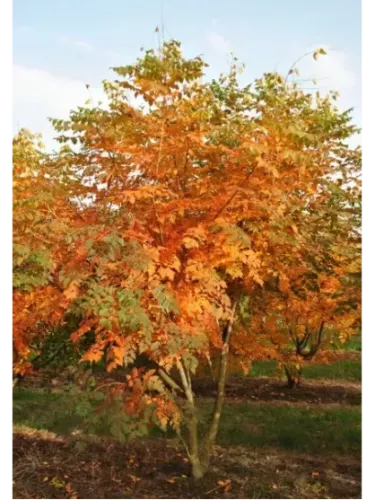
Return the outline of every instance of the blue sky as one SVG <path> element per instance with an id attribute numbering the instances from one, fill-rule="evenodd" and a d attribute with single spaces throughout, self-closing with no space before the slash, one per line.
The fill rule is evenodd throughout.
<path id="1" fill-rule="evenodd" d="M 156 48 L 158 43 L 155 27 L 160 24 L 163 12 L 165 38 L 180 39 L 186 56 L 202 54 L 210 65 L 208 76 L 213 77 L 228 68 L 229 53 L 233 52 L 247 66 L 243 78 L 250 81 L 265 72 L 276 70 L 284 74 L 295 60 L 309 50 L 322 46 L 328 50 L 328 55 L 315 62 L 310 56 L 298 64 L 302 79 L 317 77 L 319 87 L 323 93 L 330 88 L 341 91 L 340 104 L 343 108 L 354 107 L 354 121 L 361 126 L 361 0 L 317 0 L 310 2 L 298 0 L 191 0 L 187 1 L 169 0 L 13 0 L 13 131 L 25 126 L 36 132 L 42 132 L 48 147 L 52 147 L 54 135 L 46 116 L 63 117 L 74 107 L 83 103 L 88 97 L 85 83 L 92 85 L 91 96 L 98 99 L 102 96 L 101 81 L 111 76 L 110 66 L 132 63 L 140 54 L 140 48 Z"/>

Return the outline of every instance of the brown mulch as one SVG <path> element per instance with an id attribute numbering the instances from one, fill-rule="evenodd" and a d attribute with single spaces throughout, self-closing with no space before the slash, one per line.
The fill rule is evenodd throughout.
<path id="1" fill-rule="evenodd" d="M 263 377 L 252 377 L 237 375 L 233 375 L 228 378 L 226 386 L 226 398 L 234 400 L 247 400 L 251 401 L 280 402 L 319 404 L 336 404 L 361 405 L 361 382 L 328 380 L 303 380 L 302 385 L 294 389 L 289 389 L 284 381 L 275 378 Z M 55 378 L 46 372 L 39 372 L 33 375 L 29 375 L 19 383 L 20 387 L 36 388 L 41 387 L 57 388 L 68 382 L 63 378 Z M 216 384 L 208 377 L 195 379 L 193 383 L 195 396 L 211 398 L 216 396 Z M 98 386 L 102 383 L 108 383 L 112 380 L 123 380 L 123 374 L 109 373 L 95 376 Z"/>
<path id="2" fill-rule="evenodd" d="M 274 379 L 266 377 L 255 378 L 243 376 L 233 376 L 228 379 L 226 387 L 226 397 L 229 399 L 245 399 L 251 401 L 277 401 L 298 403 L 323 404 L 330 404 L 335 403 L 353 405 L 361 405 L 361 385 L 357 383 L 318 380 L 314 381 L 304 381 L 302 385 L 294 389 L 289 389 L 284 382 Z M 194 381 L 194 391 L 196 396 L 205 397 L 214 397 L 216 393 L 216 387 L 213 381 L 208 378 L 204 378 Z"/>
<path id="3" fill-rule="evenodd" d="M 361 498 L 361 457 L 330 456 L 318 457 L 275 450 L 251 450 L 238 447 L 217 447 L 210 472 L 199 482 L 189 477 L 189 465 L 182 450 L 165 440 L 139 441 L 122 445 L 112 441 L 95 439 L 79 447 L 79 441 L 55 436 L 49 433 L 24 431 L 14 435 L 14 470 L 13 483 L 14 498 L 209 498 Z"/>

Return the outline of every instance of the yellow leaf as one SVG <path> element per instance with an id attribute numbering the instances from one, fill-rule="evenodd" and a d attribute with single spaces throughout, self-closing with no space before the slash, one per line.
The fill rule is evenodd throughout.
<path id="1" fill-rule="evenodd" d="M 137 482 L 140 481 L 140 478 L 136 476 L 132 475 L 129 474 L 128 476 L 133 482 Z"/>
<path id="2" fill-rule="evenodd" d="M 150 262 L 148 266 L 148 270 L 149 276 L 151 276 L 155 273 L 156 269 L 154 263 Z"/>
<path id="3" fill-rule="evenodd" d="M 112 348 L 112 349 L 114 356 L 114 360 L 118 365 L 122 365 L 125 354 L 125 347 L 123 346 L 116 346 Z"/>
<path id="4" fill-rule="evenodd" d="M 170 280 L 171 282 L 174 278 L 175 273 L 172 269 L 168 268 L 160 268 L 158 272 L 161 278 L 164 279 L 166 278 Z"/>
<path id="5" fill-rule="evenodd" d="M 319 48 L 314 51 L 313 56 L 314 60 L 317 60 L 320 54 L 321 55 L 326 55 L 327 53 L 324 48 Z"/>
<path id="6" fill-rule="evenodd" d="M 72 300 L 77 297 L 79 290 L 78 284 L 77 281 L 73 281 L 63 293 L 65 297 Z"/>
<path id="7" fill-rule="evenodd" d="M 231 486 L 231 480 L 229 479 L 225 480 L 220 480 L 217 482 L 218 486 L 222 487 L 226 493 L 227 492 L 230 490 Z"/>
<path id="8" fill-rule="evenodd" d="M 194 239 L 189 237 L 185 237 L 183 240 L 183 242 L 184 246 L 188 249 L 193 248 L 197 248 L 199 247 L 199 243 Z"/>
<path id="9" fill-rule="evenodd" d="M 176 256 L 174 256 L 173 261 L 170 267 L 173 269 L 176 269 L 174 270 L 179 271 L 181 267 L 181 263 L 178 257 Z"/>
<path id="10" fill-rule="evenodd" d="M 64 487 L 64 483 L 56 477 L 53 477 L 51 481 L 50 480 L 50 484 L 56 487 L 57 488 L 62 488 Z"/>
<path id="11" fill-rule="evenodd" d="M 226 271 L 228 275 L 232 277 L 233 279 L 238 278 L 243 276 L 243 272 L 242 271 L 239 267 L 235 266 L 231 267 L 228 267 Z"/>

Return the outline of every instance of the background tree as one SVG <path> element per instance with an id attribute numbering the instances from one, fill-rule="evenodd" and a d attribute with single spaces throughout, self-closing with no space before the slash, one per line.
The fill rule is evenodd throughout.
<path id="1" fill-rule="evenodd" d="M 74 178 L 62 164 L 54 165 L 49 155 L 45 153 L 39 136 L 23 129 L 14 137 L 13 144 L 13 321 L 14 372 L 21 376 L 31 369 L 33 363 L 42 353 L 45 340 L 49 341 L 54 331 L 60 327 L 64 328 L 67 319 L 66 314 L 70 301 L 70 289 L 64 286 L 62 271 L 71 257 L 69 250 L 74 235 L 82 222 L 74 199 L 70 196 L 74 183 Z M 49 353 L 43 363 L 53 354 Z M 58 346 L 58 353 L 64 346 Z"/>

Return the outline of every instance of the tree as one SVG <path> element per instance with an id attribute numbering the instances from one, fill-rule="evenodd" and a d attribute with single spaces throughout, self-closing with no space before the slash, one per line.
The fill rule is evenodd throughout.
<path id="1" fill-rule="evenodd" d="M 49 163 L 52 172 L 63 172 L 58 191 L 69 208 L 74 206 L 76 220 L 74 230 L 68 230 L 69 245 L 58 245 L 60 259 L 56 283 L 68 301 L 65 312 L 83 319 L 71 338 L 78 343 L 89 331 L 96 337 L 81 360 L 96 362 L 105 357 L 108 371 L 120 366 L 131 366 L 140 354 L 148 360 L 148 368 L 134 368 L 121 383 L 111 385 L 108 397 L 122 397 L 125 422 L 129 429 L 129 418 L 140 419 L 143 430 L 148 422 L 155 422 L 164 429 L 170 423 L 182 439 L 192 466 L 193 477 L 201 478 L 207 470 L 218 431 L 224 399 L 229 348 L 247 362 L 251 356 L 275 351 L 274 346 L 257 343 L 258 330 L 248 328 L 247 316 L 253 300 L 267 286 L 299 266 L 311 267 L 308 250 L 313 245 L 305 214 L 314 206 L 318 207 L 327 192 L 326 179 L 333 176 L 349 159 L 350 150 L 342 142 L 355 131 L 348 113 L 339 113 L 330 96 L 316 100 L 276 73 L 267 73 L 252 86 L 241 88 L 237 78 L 239 69 L 234 61 L 229 73 L 212 82 L 203 82 L 205 63 L 200 57 L 190 60 L 183 58 L 178 41 L 164 43 L 159 53 L 149 50 L 133 65 L 115 68 L 116 80 L 104 83 L 109 106 L 88 105 L 71 112 L 69 120 L 53 120 L 62 149 Z M 199 362 L 209 362 L 212 353 L 218 351 L 220 355 L 217 395 L 208 429 L 204 436 L 199 435 L 192 379 Z"/>
<path id="2" fill-rule="evenodd" d="M 361 317 L 360 298 L 360 274 L 361 260 L 359 241 L 354 239 L 355 243 L 350 249 L 350 240 L 346 234 L 346 247 L 343 240 L 340 247 L 334 234 L 327 242 L 333 247 L 337 244 L 334 256 L 333 266 L 321 267 L 319 274 L 313 269 L 308 272 L 296 273 L 290 272 L 287 279 L 280 280 L 278 288 L 269 292 L 264 289 L 262 309 L 268 311 L 263 327 L 267 329 L 267 335 L 277 347 L 277 358 L 284 367 L 290 389 L 299 385 L 304 362 L 312 359 L 318 355 L 321 360 L 331 361 L 335 358 L 332 346 L 342 345 L 359 330 Z M 344 251 L 340 256 L 337 252 L 338 248 Z"/>
<path id="3" fill-rule="evenodd" d="M 310 360 L 320 352 L 326 350 L 322 359 L 332 358 L 333 353 L 329 351 L 332 343 L 344 343 L 360 328 L 361 310 L 361 193 L 360 189 L 361 153 L 359 148 L 352 151 L 343 148 L 333 154 L 339 154 L 340 162 L 335 170 L 323 180 L 325 189 L 315 196 L 305 212 L 305 225 L 300 226 L 299 233 L 305 232 L 306 238 L 310 238 L 310 244 L 305 247 L 304 259 L 296 266 L 290 261 L 284 261 L 284 268 L 273 283 L 267 283 L 257 298 L 253 298 L 253 310 L 257 310 L 258 327 L 276 347 L 276 358 L 285 368 L 289 387 L 295 387 L 300 381 L 302 367 L 305 360 Z"/>
<path id="4" fill-rule="evenodd" d="M 74 202 L 68 197 L 73 184 L 68 178 L 69 172 L 59 165 L 56 169 L 45 151 L 38 135 L 23 129 L 14 137 L 13 144 L 13 312 L 13 337 L 14 373 L 20 377 L 32 368 L 32 360 L 37 357 L 45 339 L 51 335 L 55 328 L 63 325 L 66 320 L 66 313 L 70 302 L 69 291 L 61 281 L 61 271 L 70 259 L 69 250 L 72 235 L 81 221 Z"/>
<path id="5" fill-rule="evenodd" d="M 346 280 L 322 274 L 318 279 L 316 284 L 318 288 L 314 290 L 312 283 L 307 281 L 306 276 L 304 283 L 299 276 L 298 282 L 300 286 L 291 280 L 280 284 L 279 290 L 265 291 L 262 295 L 262 312 L 258 318 L 264 318 L 258 328 L 263 334 L 277 348 L 274 356 L 285 370 L 289 387 L 294 388 L 300 384 L 302 369 L 305 362 L 320 354 L 320 359 L 328 361 L 334 359 L 333 344 L 343 344 L 357 331 L 360 314 L 360 304 L 353 305 L 348 303 L 351 297 Z"/>

